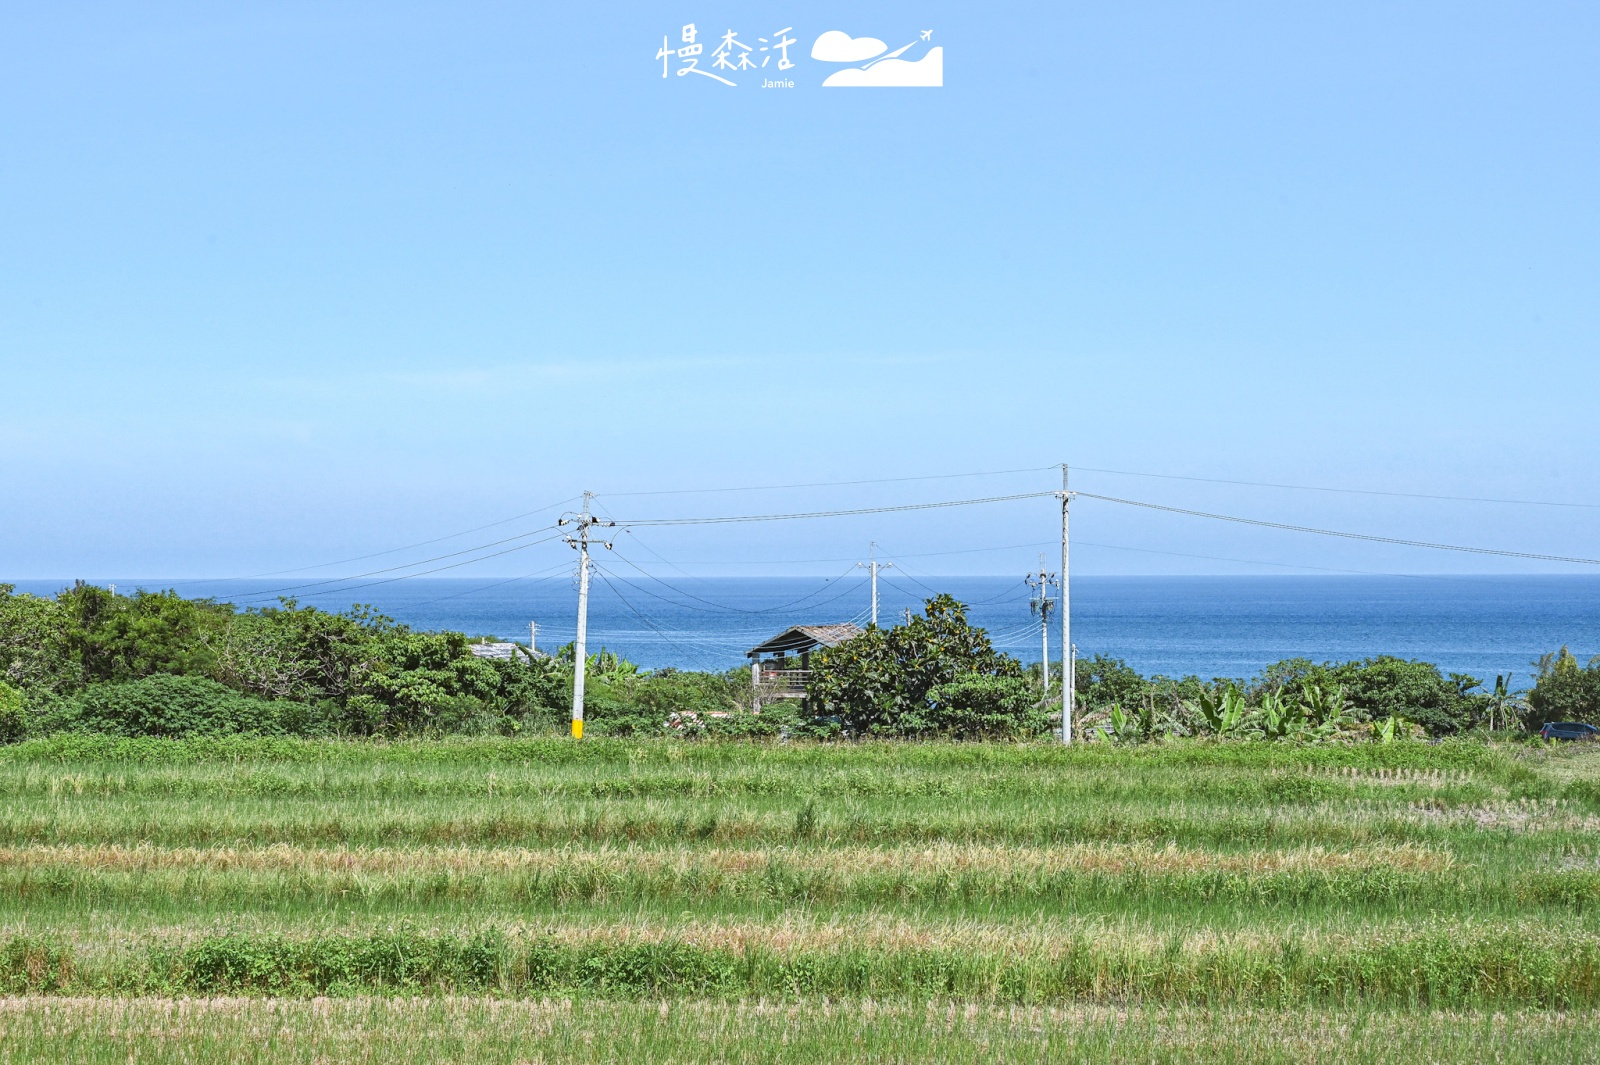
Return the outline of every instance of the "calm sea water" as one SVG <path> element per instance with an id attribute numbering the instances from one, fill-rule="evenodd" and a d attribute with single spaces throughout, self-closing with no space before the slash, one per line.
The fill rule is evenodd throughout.
<path id="1" fill-rule="evenodd" d="M 1600 653 L 1600 577 L 1271 577 L 1084 577 L 1072 584 L 1073 638 L 1081 657 L 1101 652 L 1121 657 L 1145 673 L 1243 677 L 1287 656 L 1337 661 L 1384 653 L 1419 658 L 1485 679 L 1511 672 L 1523 684 L 1531 681 L 1531 659 L 1566 644 L 1583 659 Z M 726 668 L 744 663 L 743 651 L 792 624 L 866 620 L 870 608 L 868 584 L 865 578 L 761 578 L 596 580 L 591 601 L 589 640 L 649 667 Z M 414 627 L 527 640 L 530 621 L 537 622 L 540 649 L 552 649 L 575 635 L 576 591 L 573 577 L 541 580 L 414 579 L 348 590 L 324 587 L 300 589 L 300 602 L 338 610 L 360 601 Z M 1029 589 L 1014 578 L 931 578 L 919 585 L 902 576 L 880 580 L 880 623 L 889 624 L 934 591 L 947 591 L 969 604 L 970 619 L 988 630 L 998 646 L 1030 662 L 1040 659 L 1040 627 L 1029 606 Z M 117 580 L 118 591 L 175 587 L 185 595 L 214 597 L 246 605 L 270 603 L 281 582 Z M 68 581 L 17 581 L 18 590 L 52 595 Z M 1051 658 L 1058 658 L 1059 626 L 1051 619 Z"/>

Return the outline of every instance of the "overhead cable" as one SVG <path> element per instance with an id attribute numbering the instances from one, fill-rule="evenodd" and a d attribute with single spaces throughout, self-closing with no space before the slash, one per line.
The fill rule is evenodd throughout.
<path id="1" fill-rule="evenodd" d="M 1072 493 L 1078 497 L 1094 499 L 1135 507 L 1254 526 L 1362 541 L 1464 553 L 1588 565 L 1600 565 L 1600 559 L 1595 559 L 1470 546 L 1454 545 L 1303 526 L 1221 514 L 1125 499 L 1081 491 Z"/>
<path id="2" fill-rule="evenodd" d="M 1050 497 L 1058 495 L 1057 491 L 1036 491 L 1025 493 L 958 500 L 825 511 L 690 518 L 650 519 L 617 519 L 619 525 L 638 526 L 677 526 L 789 520 L 865 515 L 958 507 Z"/>
<path id="3" fill-rule="evenodd" d="M 613 498 L 675 495 L 733 493 L 751 491 L 773 491 L 823 487 L 833 487 L 996 476 L 1041 472 L 1060 468 L 1056 466 L 1046 466 L 996 471 L 882 478 L 860 479 L 854 480 L 724 488 L 687 489 L 604 493 L 598 494 Z"/>
<path id="4" fill-rule="evenodd" d="M 384 585 L 466 566 L 524 550 L 556 538 L 551 536 L 545 539 L 515 546 L 499 551 L 443 566 L 357 585 L 347 585 L 318 594 L 336 594 Z M 277 597 L 270 592 L 247 594 L 237 598 L 249 600 L 265 600 Z"/>
<path id="5" fill-rule="evenodd" d="M 1341 488 L 1166 474 L 1097 468 L 1073 465 L 1072 471 L 1184 481 L 1331 493 L 1447 501 L 1593 509 L 1600 508 L 1600 504 L 1588 503 L 1464 496 L 1365 489 Z"/>
<path id="6" fill-rule="evenodd" d="M 671 591 L 712 608 L 716 611 L 754 615 L 765 615 L 779 613 L 791 609 L 824 592 L 835 582 L 854 573 L 854 567 L 834 577 L 826 578 L 820 588 L 791 602 L 767 608 L 751 609 L 736 607 L 706 599 L 668 583 L 619 553 L 612 547 L 612 554 L 652 581 Z M 689 609 L 697 609 L 687 604 L 673 604 Z"/>
<path id="7" fill-rule="evenodd" d="M 198 584 L 255 579 L 304 572 L 383 556 L 434 544 L 544 513 L 573 501 L 576 497 L 569 497 L 549 505 L 505 519 L 412 544 L 330 562 L 309 565 L 290 569 L 226 578 L 204 578 L 175 582 L 180 585 Z"/>
<path id="8" fill-rule="evenodd" d="M 343 577 L 246 593 L 246 597 L 252 598 L 271 597 L 284 592 L 293 592 L 322 587 L 417 567 L 437 561 L 473 553 L 536 535 L 546 530 L 538 529 L 499 540 L 409 563 Z M 555 534 L 547 534 L 543 538 L 525 546 L 546 542 L 555 538 Z M 495 557 L 504 552 L 483 557 Z"/>

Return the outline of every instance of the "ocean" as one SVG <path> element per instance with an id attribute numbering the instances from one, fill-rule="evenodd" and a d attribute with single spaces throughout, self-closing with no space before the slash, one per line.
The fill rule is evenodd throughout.
<path id="1" fill-rule="evenodd" d="M 1496 674 L 1513 674 L 1515 687 L 1531 683 L 1535 657 L 1566 645 L 1581 659 L 1600 654 L 1600 576 L 1240 576 L 1164 577 L 1084 577 L 1072 581 L 1072 633 L 1080 658 L 1105 652 L 1148 674 L 1248 677 L 1274 661 L 1292 657 L 1337 661 L 1384 654 L 1421 659 L 1492 682 Z M 723 669 L 742 665 L 746 649 L 792 624 L 866 621 L 871 607 L 866 575 L 840 578 L 650 578 L 642 577 L 597 577 L 592 588 L 588 641 L 650 668 Z M 360 601 L 410 626 L 527 641 L 533 621 L 541 651 L 573 640 L 576 622 L 576 580 L 571 574 L 537 580 L 418 578 L 352 588 L 324 585 L 299 588 L 300 602 L 338 611 Z M 998 647 L 1032 663 L 1041 658 L 1040 626 L 1029 605 L 1030 591 L 1019 579 L 996 577 L 911 578 L 891 571 L 879 581 L 879 623 L 892 624 L 934 592 L 948 592 L 969 605 L 969 619 L 987 630 Z M 162 588 L 249 605 L 270 603 L 283 581 L 166 581 L 115 580 L 118 592 Z M 14 581 L 19 590 L 51 595 L 70 581 Z M 1059 659 L 1059 623 L 1052 616 L 1049 635 L 1051 660 Z"/>

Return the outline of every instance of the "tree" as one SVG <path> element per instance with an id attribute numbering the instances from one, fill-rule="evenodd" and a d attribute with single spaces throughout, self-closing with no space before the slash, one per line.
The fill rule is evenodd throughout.
<path id="1" fill-rule="evenodd" d="M 1528 727 L 1535 730 L 1552 721 L 1575 721 L 1600 724 L 1600 657 L 1593 658 L 1583 667 L 1564 645 L 1558 653 L 1542 655 L 1534 665 L 1538 671 L 1535 685 L 1527 697 L 1530 710 L 1526 719 Z"/>
<path id="2" fill-rule="evenodd" d="M 1145 695 L 1149 682 L 1138 672 L 1121 659 L 1098 653 L 1090 658 L 1076 660 L 1074 674 L 1076 696 L 1083 706 L 1093 709 L 1112 705 L 1131 706 L 1139 704 Z"/>
<path id="3" fill-rule="evenodd" d="M 900 719 L 900 732 L 910 735 L 937 735 L 960 739 L 1013 737 L 1026 732 L 1042 732 L 1050 726 L 1044 711 L 1039 708 L 1032 686 L 1023 677 L 971 674 L 930 689 L 926 708 L 909 710 Z"/>
<path id="4" fill-rule="evenodd" d="M 926 727 L 934 707 L 929 694 L 938 686 L 981 676 L 1021 678 L 1023 669 L 1015 659 L 994 650 L 984 630 L 969 625 L 963 604 L 944 594 L 926 600 L 923 613 L 904 625 L 885 630 L 874 626 L 858 637 L 815 653 L 806 695 L 811 709 L 820 716 L 836 715 L 851 734 L 906 735 Z"/>
<path id="5" fill-rule="evenodd" d="M 13 585 L 0 584 L 0 679 L 18 688 L 57 692 L 67 691 L 81 683 L 80 671 L 66 639 L 65 615 L 56 600 L 27 594 L 15 595 Z"/>
<path id="6" fill-rule="evenodd" d="M 42 732 L 62 731 L 140 737 L 181 737 L 236 734 L 279 735 L 285 732 L 285 715 L 296 711 L 296 704 L 267 701 L 248 696 L 202 677 L 156 674 L 124 682 L 93 684 L 75 696 L 52 704 L 40 722 Z"/>
<path id="7" fill-rule="evenodd" d="M 55 600 L 64 617 L 65 646 L 77 659 L 83 683 L 126 680 L 161 673 L 177 675 L 210 673 L 214 657 L 207 637 L 221 632 L 235 612 L 233 606 L 206 599 L 189 600 L 172 591 L 152 593 L 141 590 L 130 596 L 118 596 L 105 589 L 79 581 Z"/>
<path id="8" fill-rule="evenodd" d="M 1422 726 L 1429 734 L 1437 736 L 1460 732 L 1475 725 L 1483 717 L 1489 702 L 1487 695 L 1473 694 L 1482 682 L 1464 674 L 1445 675 L 1432 663 L 1379 655 L 1365 660 L 1318 667 L 1314 672 L 1317 682 L 1342 686 L 1357 717 L 1363 721 L 1399 717 Z"/>

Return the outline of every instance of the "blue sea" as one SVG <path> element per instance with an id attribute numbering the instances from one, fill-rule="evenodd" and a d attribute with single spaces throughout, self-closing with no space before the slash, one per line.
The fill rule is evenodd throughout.
<path id="1" fill-rule="evenodd" d="M 1245 677 L 1280 659 L 1346 660 L 1380 654 L 1418 658 L 1490 681 L 1498 674 L 1513 674 L 1518 687 L 1531 682 L 1535 657 L 1565 645 L 1583 660 L 1600 653 L 1600 576 L 1396 577 L 1333 576 L 1081 577 L 1072 582 L 1072 633 L 1081 658 L 1101 652 L 1122 658 L 1146 674 Z M 723 669 L 743 664 L 745 650 L 790 625 L 868 620 L 870 595 L 865 576 L 843 578 L 748 578 L 596 579 L 588 621 L 590 648 L 606 647 L 649 668 Z M 360 601 L 416 628 L 458 630 L 526 642 L 534 621 L 539 649 L 552 650 L 575 635 L 577 593 L 573 576 L 534 580 L 420 578 L 357 587 L 323 584 L 296 588 L 300 602 L 338 611 Z M 907 578 L 880 579 L 880 624 L 891 624 L 934 592 L 949 592 L 969 605 L 969 618 L 986 629 L 999 647 L 1029 662 L 1040 659 L 1040 626 L 1029 605 L 1030 591 L 1019 579 L 996 577 Z M 118 591 L 174 588 L 184 595 L 213 597 L 246 606 L 272 604 L 283 579 L 246 581 L 115 580 Z M 70 581 L 16 581 L 19 590 L 51 595 Z M 1051 618 L 1050 658 L 1059 659 L 1059 625 Z"/>

